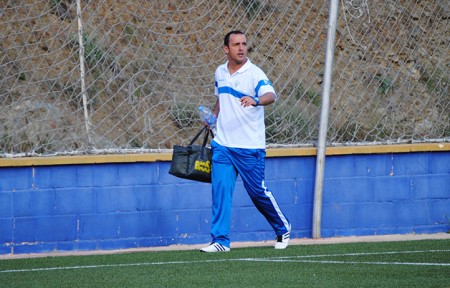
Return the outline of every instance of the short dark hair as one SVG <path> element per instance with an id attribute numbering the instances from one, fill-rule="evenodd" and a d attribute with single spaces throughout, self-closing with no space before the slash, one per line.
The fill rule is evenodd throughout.
<path id="1" fill-rule="evenodd" d="M 242 31 L 238 30 L 234 30 L 229 32 L 225 35 L 224 40 L 224 46 L 229 46 L 229 40 L 231 35 L 234 34 L 240 34 L 245 35 Z"/>

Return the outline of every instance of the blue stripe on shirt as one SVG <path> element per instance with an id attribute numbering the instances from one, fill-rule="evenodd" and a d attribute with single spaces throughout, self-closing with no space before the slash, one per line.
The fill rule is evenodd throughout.
<path id="1" fill-rule="evenodd" d="M 218 93 L 220 94 L 224 93 L 229 94 L 237 98 L 241 98 L 245 96 L 248 96 L 243 93 L 236 90 L 228 86 L 224 86 L 219 88 L 218 89 Z"/>
<path id="2" fill-rule="evenodd" d="M 218 87 L 218 93 L 220 94 L 224 93 L 229 94 L 237 98 L 241 98 L 245 96 L 250 96 L 252 95 L 247 95 L 232 88 L 228 86 Z M 269 85 L 272 86 L 272 83 L 268 80 L 263 80 L 259 81 L 255 89 L 255 97 L 259 97 L 258 93 L 261 87 L 265 85 Z M 215 84 L 217 88 L 218 83 L 216 82 Z"/>
<path id="3" fill-rule="evenodd" d="M 258 93 L 260 88 L 262 87 L 260 86 L 268 85 L 272 86 L 272 83 L 268 80 L 260 80 L 257 85 L 255 89 L 256 94 L 255 97 L 259 97 Z"/>

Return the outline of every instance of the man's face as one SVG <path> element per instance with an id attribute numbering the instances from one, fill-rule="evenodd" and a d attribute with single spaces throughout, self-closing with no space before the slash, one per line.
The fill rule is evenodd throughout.
<path id="1" fill-rule="evenodd" d="M 246 59 L 247 49 L 247 44 L 245 35 L 241 34 L 231 34 L 230 37 L 228 46 L 224 46 L 224 52 L 226 53 L 227 57 L 230 62 L 234 62 L 236 64 L 240 64 L 245 63 Z"/>

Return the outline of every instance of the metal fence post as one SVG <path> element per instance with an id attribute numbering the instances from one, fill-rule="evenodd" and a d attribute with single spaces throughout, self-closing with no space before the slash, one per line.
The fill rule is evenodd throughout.
<path id="1" fill-rule="evenodd" d="M 81 0 L 76 0 L 77 12 L 78 28 L 79 48 L 80 70 L 81 91 L 84 113 L 86 132 L 89 147 L 92 148 L 92 145 L 90 129 L 91 124 L 90 123 L 88 109 L 88 104 L 85 80 L 85 68 L 84 64 L 85 56 L 85 52 L 83 38 L 82 13 L 81 4 Z"/>
<path id="2" fill-rule="evenodd" d="M 314 199 L 313 220 L 313 238 L 317 239 L 321 237 L 321 225 L 322 203 L 323 186 L 325 165 L 326 145 L 327 134 L 330 103 L 330 98 L 334 52 L 336 30 L 339 0 L 330 0 L 330 4 L 328 24 L 327 39 L 324 75 L 322 90 L 322 102 L 320 122 L 318 145 L 316 165 Z"/>

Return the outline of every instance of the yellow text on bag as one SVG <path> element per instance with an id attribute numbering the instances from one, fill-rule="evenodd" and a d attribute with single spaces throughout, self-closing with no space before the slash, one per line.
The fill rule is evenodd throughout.
<path id="1" fill-rule="evenodd" d="M 210 173 L 211 171 L 211 165 L 210 161 L 206 161 L 196 160 L 195 163 L 194 170 L 202 171 L 203 172 Z"/>

